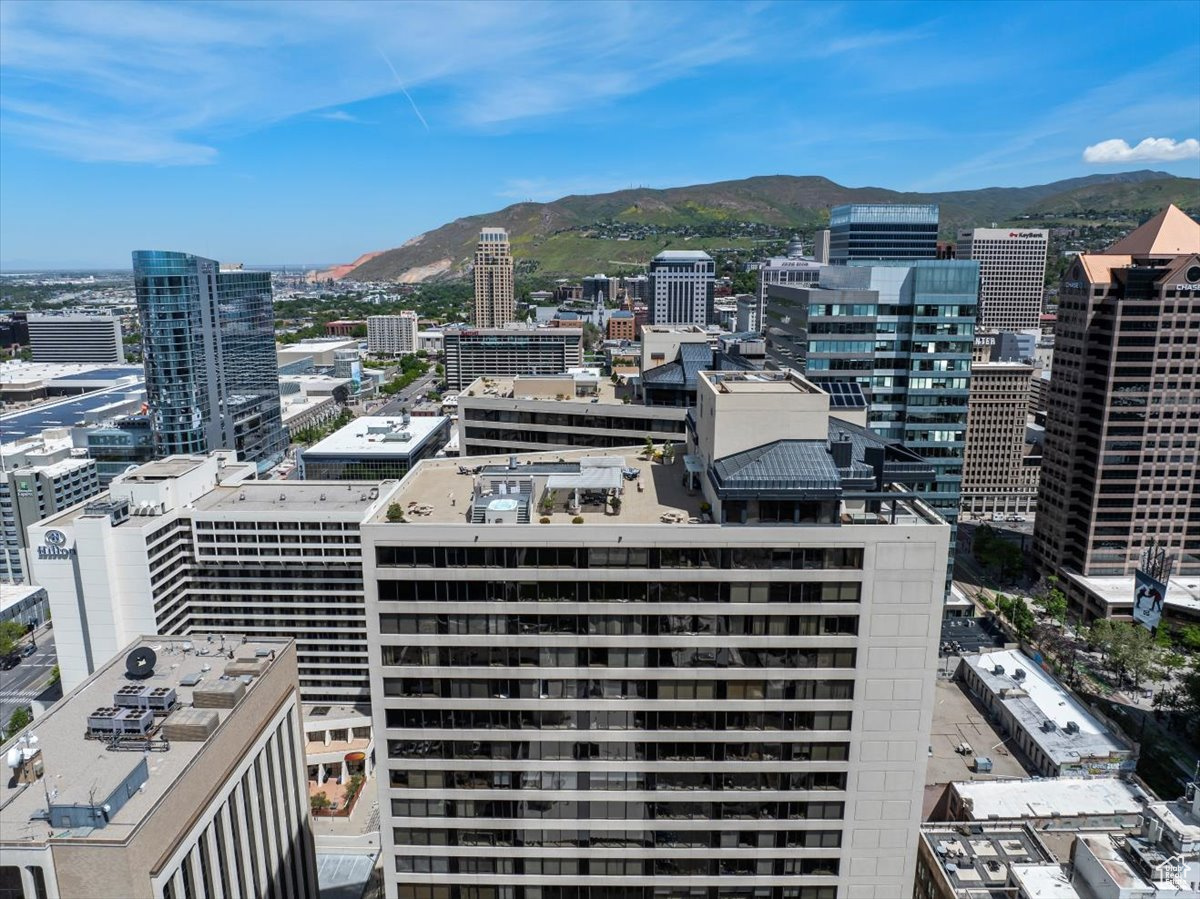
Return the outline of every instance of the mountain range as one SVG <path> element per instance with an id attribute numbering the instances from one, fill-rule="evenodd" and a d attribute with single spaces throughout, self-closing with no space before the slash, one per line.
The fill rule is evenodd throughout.
<path id="1" fill-rule="evenodd" d="M 1065 224 L 1128 219 L 1132 225 L 1172 202 L 1191 214 L 1200 213 L 1200 179 L 1182 178 L 1146 170 L 1117 174 L 1100 174 L 1026 187 L 928 193 L 900 192 L 878 187 L 847 188 L 821 176 L 774 175 L 667 189 L 636 188 L 595 195 L 572 195 L 548 203 L 520 202 L 494 212 L 461 218 L 415 237 L 396 248 L 364 254 L 353 263 L 332 268 L 326 276 L 365 281 L 420 281 L 461 276 L 468 271 L 481 226 L 507 228 L 519 271 L 578 275 L 617 268 L 639 268 L 663 248 L 751 248 L 756 240 L 779 239 L 781 231 L 810 232 L 827 224 L 830 207 L 846 202 L 938 203 L 943 236 L 952 237 L 959 228 L 1010 224 Z"/>

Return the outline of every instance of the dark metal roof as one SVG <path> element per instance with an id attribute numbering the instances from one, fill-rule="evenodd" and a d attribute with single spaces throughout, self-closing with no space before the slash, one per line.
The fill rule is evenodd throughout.
<path id="1" fill-rule="evenodd" d="M 719 459 L 713 463 L 712 470 L 716 485 L 720 491 L 756 491 L 800 493 L 813 498 L 835 498 L 841 494 L 841 476 L 830 455 L 824 440 L 780 440 Z"/>

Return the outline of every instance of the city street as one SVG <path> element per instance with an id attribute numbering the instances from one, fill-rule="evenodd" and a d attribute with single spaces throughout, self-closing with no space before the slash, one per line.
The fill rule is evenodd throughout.
<path id="1" fill-rule="evenodd" d="M 17 666 L 7 671 L 0 671 L 0 727 L 6 726 L 10 717 L 17 708 L 29 705 L 31 701 L 46 693 L 46 698 L 56 698 L 62 693 L 59 685 L 49 686 L 51 670 L 57 663 L 54 633 L 52 629 L 44 626 L 35 633 L 37 649 L 33 655 L 23 658 Z"/>
<path id="2" fill-rule="evenodd" d="M 403 390 L 385 401 L 383 405 L 371 410 L 367 414 L 377 416 L 393 416 L 401 414 L 402 408 L 413 406 L 413 397 L 426 392 L 439 379 L 431 366 L 430 371 L 423 375 Z"/>

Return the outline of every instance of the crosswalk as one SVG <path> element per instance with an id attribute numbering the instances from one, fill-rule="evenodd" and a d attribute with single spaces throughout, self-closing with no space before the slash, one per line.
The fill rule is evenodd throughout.
<path id="1" fill-rule="evenodd" d="M 43 691 L 39 690 L 28 690 L 10 691 L 0 690 L 0 701 L 13 702 L 27 702 L 37 697 Z"/>

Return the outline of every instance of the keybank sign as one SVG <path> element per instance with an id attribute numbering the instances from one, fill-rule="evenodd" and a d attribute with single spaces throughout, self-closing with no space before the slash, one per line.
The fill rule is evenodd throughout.
<path id="1" fill-rule="evenodd" d="M 76 549 L 72 547 L 66 547 L 67 537 L 61 530 L 52 529 L 46 531 L 43 536 L 44 544 L 38 547 L 38 558 L 46 560 L 61 559 L 69 559 L 76 556 Z"/>

